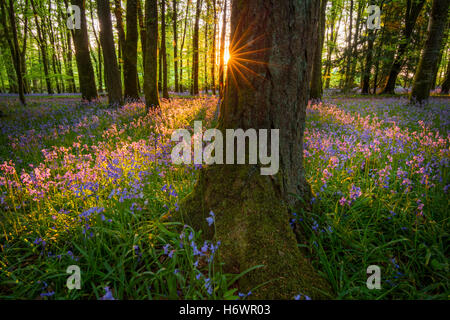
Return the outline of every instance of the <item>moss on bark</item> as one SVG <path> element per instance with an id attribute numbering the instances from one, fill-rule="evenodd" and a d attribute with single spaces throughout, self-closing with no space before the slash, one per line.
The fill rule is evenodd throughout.
<path id="1" fill-rule="evenodd" d="M 262 284 L 250 297 L 256 299 L 291 299 L 296 295 L 301 293 L 309 296 L 313 299 L 323 299 L 332 297 L 330 286 L 314 269 L 298 248 L 295 235 L 289 224 L 289 211 L 282 199 L 281 173 L 273 177 L 260 175 L 259 167 L 254 166 L 213 166 L 203 169 L 193 193 L 182 201 L 179 219 L 197 229 L 203 230 L 205 239 L 213 239 L 222 243 L 218 258 L 224 263 L 224 272 L 238 274 L 254 266 L 261 265 L 265 266 L 249 273 L 239 280 L 240 291 L 247 292 Z M 215 228 L 208 226 L 206 220 L 211 210 L 216 214 Z"/>

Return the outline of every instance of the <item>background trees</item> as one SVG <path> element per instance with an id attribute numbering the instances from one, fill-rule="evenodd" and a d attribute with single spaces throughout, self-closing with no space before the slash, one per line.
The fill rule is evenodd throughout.
<path id="1" fill-rule="evenodd" d="M 424 73 L 417 74 L 422 48 L 426 45 L 432 8 L 432 1 L 418 0 L 322 0 L 321 20 L 311 84 L 311 98 L 320 98 L 323 88 L 350 91 L 360 91 L 365 94 L 384 93 L 393 94 L 396 87 L 412 88 L 414 77 L 420 79 Z M 107 68 L 99 35 L 99 22 L 95 2 L 59 0 L 14 0 L 12 6 L 8 0 L 2 3 L 0 30 L 2 36 L 0 62 L 0 91 L 20 93 L 43 93 L 82 92 L 87 99 L 94 99 L 98 94 L 91 89 L 96 82 L 96 91 L 103 91 Z M 222 96 L 226 77 L 229 37 L 230 0 L 158 0 L 159 13 L 157 38 L 160 43 L 157 53 L 157 67 L 160 72 L 160 83 L 158 89 L 165 98 L 169 98 L 169 92 L 181 92 L 190 91 L 192 95 L 211 93 Z M 121 83 L 126 98 L 137 99 L 144 94 L 145 63 L 147 34 L 144 14 L 145 0 L 110 0 L 108 4 L 113 28 L 112 33 L 117 62 L 121 75 Z M 442 22 L 443 38 L 432 75 L 433 79 L 429 91 L 442 87 L 442 93 L 448 92 L 448 67 L 450 54 L 448 44 L 448 22 Z M 66 23 L 69 16 L 67 9 L 70 4 L 82 4 L 82 30 L 69 30 Z M 378 5 L 381 9 L 381 29 L 371 29 L 367 27 L 368 5 Z M 73 48 L 76 53 L 73 60 Z"/>

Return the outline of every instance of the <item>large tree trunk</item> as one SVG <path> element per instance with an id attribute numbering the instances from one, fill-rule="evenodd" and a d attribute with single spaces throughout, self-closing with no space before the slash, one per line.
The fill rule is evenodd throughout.
<path id="1" fill-rule="evenodd" d="M 162 88 L 163 98 L 165 99 L 169 99 L 168 86 L 168 78 L 167 61 L 166 38 L 166 5 L 165 0 L 161 0 L 161 9 L 162 7 L 161 16 L 161 50 L 160 55 L 161 53 L 162 67 Z"/>
<path id="2" fill-rule="evenodd" d="M 303 138 L 314 44 L 317 34 L 319 7 L 317 1 L 297 1 L 233 0 L 232 5 L 231 30 L 231 59 L 228 64 L 228 76 L 218 128 L 224 134 L 226 129 L 280 129 L 280 170 L 276 175 L 270 176 L 260 174 L 261 165 L 211 165 L 203 169 L 193 192 L 182 202 L 181 213 L 186 223 L 203 231 L 205 238 L 220 240 L 222 244 L 219 253 L 225 272 L 238 273 L 257 265 L 265 266 L 251 272 L 239 280 L 240 291 L 244 292 L 265 283 L 249 297 L 267 299 L 291 299 L 297 294 L 302 293 L 314 298 L 323 298 L 329 290 L 328 284 L 320 277 L 298 249 L 295 235 L 289 224 L 290 209 L 298 210 L 303 202 L 309 203 L 310 189 L 305 179 L 302 166 Z M 205 219 L 211 210 L 215 213 L 215 228 L 208 227 Z"/>
<path id="3" fill-rule="evenodd" d="M 411 96 L 411 100 L 414 101 L 421 102 L 428 99 L 434 78 L 434 72 L 438 63 L 441 48 L 448 17 L 448 11 L 450 4 L 450 0 L 434 0 L 428 28 L 428 34 L 424 49 L 415 75 L 413 85 Z"/>
<path id="4" fill-rule="evenodd" d="M 327 0 L 320 0 L 320 11 L 319 34 L 318 40 L 316 43 L 315 53 L 313 67 L 311 83 L 310 99 L 321 99 L 323 93 L 322 70 L 322 53 L 325 36 L 326 10 Z"/>
<path id="5" fill-rule="evenodd" d="M 109 0 L 97 0 L 97 4 L 100 27 L 100 39 L 103 51 L 105 66 L 105 77 L 108 94 L 109 103 L 112 104 L 118 105 L 122 104 L 122 87 L 119 67 L 118 66 L 114 43 Z"/>
<path id="6" fill-rule="evenodd" d="M 127 26 L 125 48 L 123 52 L 124 62 L 124 84 L 125 90 L 124 95 L 126 100 L 137 100 L 139 99 L 137 67 L 137 54 L 138 36 L 137 13 L 137 0 L 127 0 L 126 13 L 126 20 Z"/>
<path id="7" fill-rule="evenodd" d="M 393 63 L 391 67 L 388 79 L 385 86 L 383 90 L 383 94 L 395 94 L 395 86 L 398 75 L 401 71 L 404 61 L 404 57 L 407 52 L 408 46 L 418 17 L 425 3 L 425 0 L 408 0 L 407 4 L 405 20 L 405 27 L 403 30 L 403 38 L 400 43 L 398 50 Z"/>
<path id="8" fill-rule="evenodd" d="M 177 27 L 178 13 L 177 0 L 173 0 L 173 33 L 174 43 L 173 41 L 174 46 L 173 50 L 174 52 L 174 67 L 175 87 L 175 92 L 179 92 L 178 63 L 178 25 Z"/>
<path id="9" fill-rule="evenodd" d="M 81 11 L 81 29 L 74 29 L 74 41 L 76 52 L 76 58 L 78 70 L 80 89 L 83 100 L 91 101 L 97 99 L 97 92 L 94 71 L 91 60 L 89 50 L 89 39 L 87 29 L 85 10 L 85 0 L 72 0 L 72 4 L 80 7 Z"/>
<path id="10" fill-rule="evenodd" d="M 202 2 L 202 0 L 197 0 L 197 4 L 195 20 L 193 39 L 193 48 L 192 81 L 192 86 L 191 95 L 199 95 L 199 24 Z"/>
<path id="11" fill-rule="evenodd" d="M 146 0 L 145 7 L 146 35 L 147 35 L 145 53 L 146 56 L 144 69 L 144 90 L 147 110 L 159 107 L 160 106 L 158 89 L 157 74 L 157 65 L 158 33 L 158 15 L 157 0 Z"/>

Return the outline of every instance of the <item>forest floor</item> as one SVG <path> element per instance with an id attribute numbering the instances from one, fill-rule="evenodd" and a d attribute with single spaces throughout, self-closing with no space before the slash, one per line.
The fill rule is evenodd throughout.
<path id="1" fill-rule="evenodd" d="M 134 103 L 114 110 L 101 102 L 80 107 L 78 97 L 63 96 L 59 97 L 31 97 L 27 107 L 20 107 L 15 97 L 2 98 L 0 125 L 0 298 L 39 299 L 215 299 L 246 299 L 248 294 L 239 292 L 235 275 L 223 274 L 213 258 L 220 245 L 201 241 L 201 233 L 170 219 L 170 213 L 178 209 L 178 200 L 191 192 L 200 166 L 173 166 L 170 159 L 171 149 L 170 135 L 175 128 L 191 128 L 194 120 L 203 120 L 205 129 L 215 125 L 213 118 L 217 100 L 211 96 L 195 99 L 178 98 L 163 102 L 161 114 L 145 114 L 143 103 Z M 322 103 L 309 105 L 305 138 L 304 162 L 307 178 L 313 189 L 312 212 L 305 216 L 300 212 L 293 214 L 291 223 L 300 223 L 308 241 L 299 244 L 307 253 L 313 264 L 331 284 L 338 299 L 447 299 L 450 292 L 448 253 L 449 237 L 448 201 L 450 144 L 450 99 L 432 99 L 426 106 L 412 107 L 404 97 L 387 97 L 375 99 L 357 96 L 328 98 Z M 366 285 L 368 265 L 377 265 L 381 268 L 382 290 L 369 290 Z M 75 264 L 81 268 L 81 290 L 68 290 L 66 268 Z"/>

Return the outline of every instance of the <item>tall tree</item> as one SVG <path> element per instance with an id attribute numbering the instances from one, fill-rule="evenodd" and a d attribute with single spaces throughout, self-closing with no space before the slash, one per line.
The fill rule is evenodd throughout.
<path id="1" fill-rule="evenodd" d="M 49 65 L 47 51 L 48 43 L 47 45 L 46 34 L 42 29 L 42 19 L 38 18 L 42 15 L 38 13 L 38 8 L 35 3 L 35 0 L 31 0 L 31 4 L 33 11 L 35 22 L 36 30 L 38 38 L 38 44 L 41 51 L 41 54 L 44 71 L 45 78 L 47 89 L 48 94 L 53 94 L 53 90 L 49 73 Z"/>
<path id="2" fill-rule="evenodd" d="M 193 39 L 193 47 L 192 82 L 192 86 L 191 95 L 199 95 L 199 23 L 202 4 L 202 0 L 197 0 L 197 4 L 196 11 L 194 28 Z"/>
<path id="3" fill-rule="evenodd" d="M 123 69 L 123 64 L 124 52 L 126 44 L 126 37 L 124 28 L 123 24 L 122 5 L 122 1 L 120 0 L 114 0 L 114 13 L 116 21 L 116 27 L 118 35 L 118 49 L 119 67 L 122 73 Z"/>
<path id="4" fill-rule="evenodd" d="M 447 24 L 450 1 L 446 0 L 433 0 L 432 10 L 429 21 L 428 34 L 425 45 L 414 79 L 411 96 L 411 100 L 414 101 L 421 102 L 429 98 L 430 91 L 433 83 L 435 70 L 436 70 L 442 45 L 442 41 L 444 37 L 445 28 Z"/>
<path id="5" fill-rule="evenodd" d="M 161 0 L 161 53 L 160 51 L 162 66 L 162 86 L 163 98 L 165 99 L 169 99 L 168 86 L 168 74 L 167 61 L 166 38 L 166 2 L 165 0 Z"/>
<path id="6" fill-rule="evenodd" d="M 184 28 L 181 46 L 180 49 L 180 92 L 184 92 L 183 79 L 183 52 L 186 36 L 188 25 L 188 20 L 191 0 L 187 0 L 189 1 L 186 1 L 186 8 L 185 12 L 186 12 L 184 20 Z"/>
<path id="7" fill-rule="evenodd" d="M 370 77 L 373 61 L 373 52 L 377 31 L 372 28 L 371 27 L 368 31 L 367 42 L 367 49 L 364 68 L 362 75 L 362 94 L 369 94 L 370 86 Z M 376 0 L 371 0 L 369 5 L 376 5 Z M 382 7 L 383 2 L 380 6 Z"/>
<path id="8" fill-rule="evenodd" d="M 105 74 L 106 86 L 108 93 L 109 104 L 119 105 L 123 103 L 122 94 L 122 87 L 119 67 L 118 66 L 114 43 L 113 31 L 112 27 L 110 7 L 109 0 L 97 0 L 97 5 L 100 28 L 100 38 L 105 64 Z"/>
<path id="9" fill-rule="evenodd" d="M 442 85 L 441 92 L 443 94 L 448 94 L 450 90 L 450 57 L 448 63 L 445 77 L 444 81 Z"/>
<path id="10" fill-rule="evenodd" d="M 425 0 L 407 0 L 407 3 L 405 17 L 405 25 L 402 31 L 402 38 L 399 45 L 394 61 L 390 69 L 389 76 L 383 91 L 384 94 L 391 94 L 395 93 L 395 88 L 396 82 L 398 75 L 401 71 L 402 67 L 404 63 L 404 58 L 407 51 L 414 28 L 416 24 L 417 19 L 425 3 Z"/>
<path id="11" fill-rule="evenodd" d="M 253 165 L 229 165 L 214 164 L 204 168 L 193 191 L 182 203 L 180 211 L 186 223 L 203 231 L 204 238 L 222 241 L 219 255 L 224 264 L 224 272 L 239 273 L 259 264 L 265 266 L 247 274 L 239 280 L 240 290 L 246 291 L 264 283 L 251 297 L 259 299 L 290 299 L 299 292 L 314 298 L 323 298 L 329 290 L 328 285 L 318 274 L 300 252 L 295 235 L 289 224 L 290 214 L 288 209 L 297 210 L 310 200 L 310 188 L 305 179 L 302 164 L 303 140 L 314 44 L 317 39 L 319 7 L 317 1 L 299 1 L 233 0 L 231 19 L 231 58 L 228 64 L 228 74 L 224 100 L 218 126 L 224 137 L 226 129 L 243 129 L 270 130 L 279 129 L 280 143 L 279 153 L 276 147 L 271 147 L 271 152 L 279 155 L 280 170 L 272 176 L 260 174 L 261 163 Z M 206 220 L 211 210 L 215 213 L 215 228 L 209 227 Z M 236 156 L 224 150 L 225 155 L 236 160 Z M 225 144 L 234 146 L 234 137 Z M 260 146 L 267 146 L 264 141 L 260 141 Z"/>
<path id="12" fill-rule="evenodd" d="M 8 13 L 12 37 L 12 41 L 8 36 L 8 42 L 13 60 L 14 67 L 16 74 L 18 87 L 19 99 L 23 106 L 26 102 L 24 92 L 24 84 L 22 70 L 22 66 L 20 60 L 20 50 L 17 33 L 15 12 L 13 0 L 9 1 Z M 7 35 L 9 30 L 7 22 L 6 13 L 5 2 L 1 1 L 2 21 L 3 27 Z"/>
<path id="13" fill-rule="evenodd" d="M 124 83 L 125 91 L 124 95 L 126 100 L 138 100 L 139 98 L 137 67 L 137 57 L 138 35 L 137 12 L 137 0 L 127 0 L 126 11 L 126 37 L 124 55 Z"/>
<path id="14" fill-rule="evenodd" d="M 326 14 L 327 0 L 320 0 L 320 12 L 319 29 L 318 40 L 316 43 L 315 53 L 312 72 L 310 99 L 321 99 L 323 93 L 322 70 L 322 55 L 323 47 L 325 36 L 325 32 Z"/>
<path id="15" fill-rule="evenodd" d="M 144 91 L 146 103 L 146 108 L 147 110 L 156 108 L 160 106 L 157 77 L 158 35 L 158 15 L 157 0 L 146 0 L 145 5 L 145 10 L 146 32 L 147 37 L 146 41 L 146 56 L 144 70 Z"/>
<path id="16" fill-rule="evenodd" d="M 225 63 L 224 59 L 225 51 L 225 43 L 227 24 L 227 0 L 224 0 L 223 9 L 222 29 L 221 33 L 220 48 L 219 69 L 219 93 L 220 99 L 222 99 L 224 95 L 225 81 Z"/>
<path id="17" fill-rule="evenodd" d="M 178 75 L 179 77 L 178 68 L 178 24 L 177 26 L 178 20 L 178 9 L 177 4 L 178 4 L 177 0 L 173 0 L 173 16 L 172 20 L 173 24 L 173 36 L 174 42 L 173 40 L 174 62 L 174 68 L 175 88 L 175 92 L 179 92 L 179 80 Z"/>
<path id="18" fill-rule="evenodd" d="M 88 34 L 85 10 L 85 0 L 72 0 L 72 4 L 78 6 L 80 9 L 81 17 L 81 29 L 74 29 L 74 41 L 76 53 L 76 57 L 80 87 L 83 100 L 92 101 L 98 98 L 95 80 L 94 70 L 91 61 L 89 47 L 89 38 Z"/>
<path id="19" fill-rule="evenodd" d="M 210 63 L 211 67 L 211 83 L 212 91 L 213 95 L 216 95 L 216 72 L 215 74 L 216 68 L 216 45 L 217 25 L 217 15 L 216 0 L 213 0 L 213 16 L 214 22 L 213 33 L 212 42 L 211 59 Z"/>

